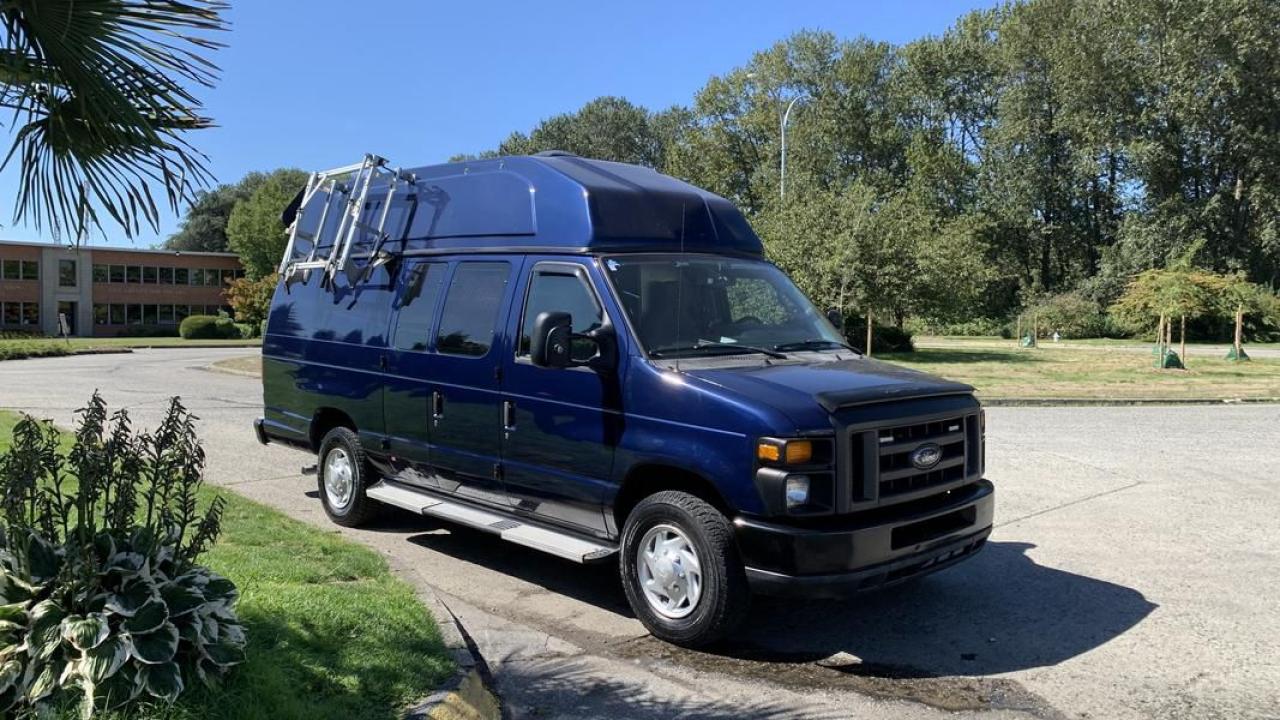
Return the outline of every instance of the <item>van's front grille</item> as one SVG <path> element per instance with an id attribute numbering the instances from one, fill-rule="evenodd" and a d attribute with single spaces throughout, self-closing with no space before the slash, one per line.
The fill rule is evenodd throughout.
<path id="1" fill-rule="evenodd" d="M 879 454 L 879 497 L 882 499 L 952 482 L 965 476 L 965 425 L 963 416 L 887 428 L 877 431 Z M 924 468 L 915 465 L 912 459 L 923 453 L 937 453 L 940 457 Z"/>
<path id="2" fill-rule="evenodd" d="M 928 496 L 931 492 L 942 492 L 980 478 L 983 471 L 983 441 L 980 414 L 970 411 L 962 411 L 951 415 L 925 417 L 891 425 L 853 428 L 849 436 L 850 448 L 848 474 L 850 507 L 897 502 Z"/>

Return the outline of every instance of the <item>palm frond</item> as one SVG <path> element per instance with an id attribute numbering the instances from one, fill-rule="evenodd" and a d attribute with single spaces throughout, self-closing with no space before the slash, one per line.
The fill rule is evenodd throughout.
<path id="1" fill-rule="evenodd" d="M 156 228 L 160 217 L 151 187 L 162 186 L 167 203 L 175 209 L 211 178 L 204 165 L 207 159 L 182 138 L 187 131 L 209 127 L 212 123 L 198 114 L 200 103 L 187 86 L 212 86 L 218 69 L 201 54 L 222 46 L 208 37 L 226 27 L 221 15 L 227 6 L 219 0 L 3 0 L 0 9 L 0 106 L 13 112 L 14 139 L 0 170 L 17 160 L 22 184 L 14 205 L 15 221 L 29 221 L 39 230 L 46 224 L 56 233 L 65 231 L 77 238 L 107 218 L 131 237 L 145 225 Z"/>

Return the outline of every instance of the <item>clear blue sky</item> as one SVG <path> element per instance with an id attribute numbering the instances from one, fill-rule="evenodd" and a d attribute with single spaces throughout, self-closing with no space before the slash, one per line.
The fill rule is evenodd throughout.
<path id="1" fill-rule="evenodd" d="M 219 182 L 233 182 L 249 171 L 294 166 L 312 170 L 356 162 L 364 152 L 375 152 L 407 167 L 439 162 L 454 154 L 493 148 L 513 130 L 528 130 L 542 118 L 572 110 L 600 95 L 617 95 L 656 110 L 688 101 L 709 78 L 746 63 L 752 54 L 801 29 L 823 29 L 849 39 L 858 35 L 898 43 L 941 32 L 968 9 L 995 4 L 987 0 L 923 0 L 888 3 L 845 0 L 589 2 L 585 1 L 443 2 L 234 0 L 224 49 L 212 56 L 223 70 L 219 87 L 204 94 L 208 113 L 220 127 L 191 135 Z M 10 223 L 17 174 L 10 167 L 0 177 L 0 240 L 49 240 L 29 228 Z M 166 211 L 159 234 L 147 232 L 132 241 L 113 231 L 90 239 L 91 244 L 151 246 L 175 230 L 178 218 Z M 7 130 L 0 126 L 0 142 L 8 146 Z"/>

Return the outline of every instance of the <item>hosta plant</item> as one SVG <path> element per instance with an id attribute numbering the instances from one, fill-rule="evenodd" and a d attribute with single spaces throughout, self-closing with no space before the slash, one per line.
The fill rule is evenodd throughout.
<path id="1" fill-rule="evenodd" d="M 59 432 L 51 424 L 24 417 L 15 427 L 11 448 L 0 460 L 0 714 L 25 714 L 76 700 L 84 717 L 143 698 L 170 702 L 194 682 L 210 684 L 243 659 L 246 637 L 233 608 L 238 594 L 233 583 L 196 563 L 219 534 L 223 503 L 219 497 L 199 512 L 196 503 L 205 458 L 194 433 L 193 418 L 175 397 L 165 419 L 154 433 L 135 433 L 124 410 L 109 416 L 97 393 L 83 409 L 70 451 L 60 451 Z"/>

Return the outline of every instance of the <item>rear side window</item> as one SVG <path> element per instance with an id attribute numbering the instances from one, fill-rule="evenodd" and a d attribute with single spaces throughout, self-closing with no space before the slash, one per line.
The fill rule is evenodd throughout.
<path id="1" fill-rule="evenodd" d="M 446 267 L 444 263 L 417 264 L 408 270 L 404 282 L 404 292 L 399 311 L 394 338 L 394 347 L 400 350 L 425 351 L 429 343 L 431 326 L 442 290 Z"/>
<path id="2" fill-rule="evenodd" d="M 574 333 L 584 333 L 600 327 L 603 318 L 601 309 L 585 278 L 573 268 L 560 264 L 546 264 L 535 267 L 530 283 L 523 320 L 518 355 L 528 356 L 533 324 L 538 315 L 544 312 L 568 312 L 572 318 L 572 329 Z M 595 349 L 594 344 L 588 343 L 573 343 L 572 352 L 574 359 L 588 359 Z"/>
<path id="3" fill-rule="evenodd" d="M 442 353 L 470 356 L 483 356 L 489 351 L 495 334 L 497 318 L 510 272 L 509 262 L 464 262 L 458 264 L 449 285 L 436 342 L 437 350 Z"/>

